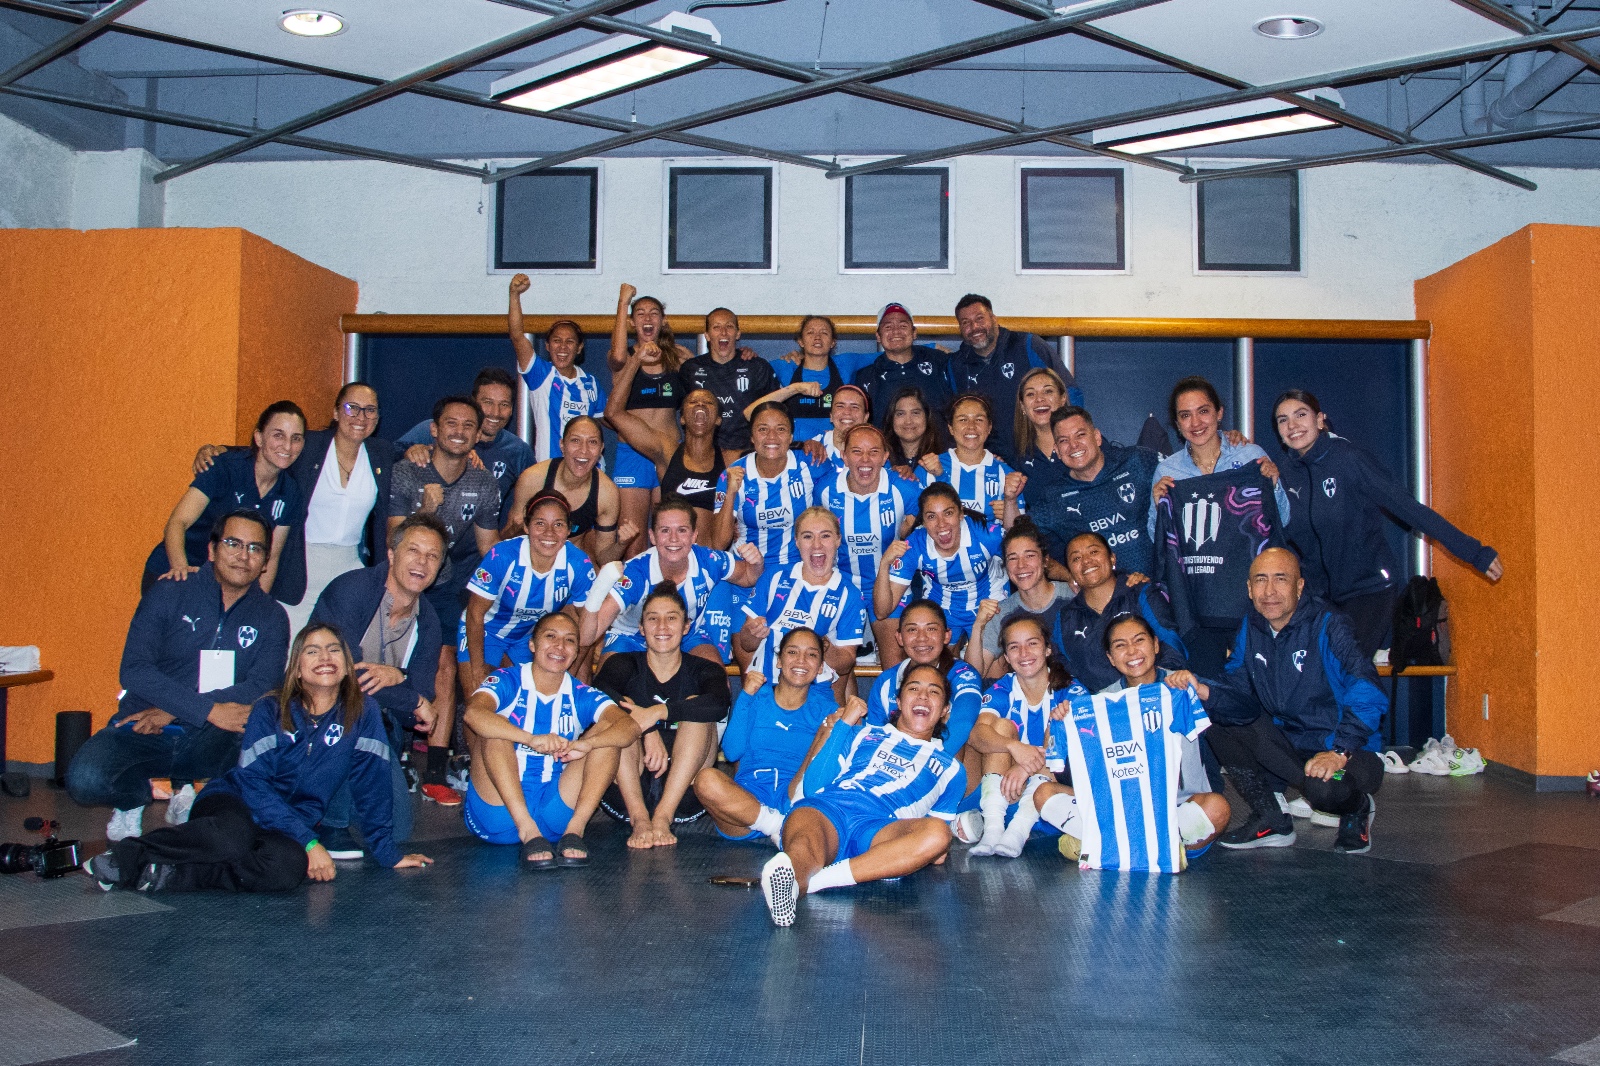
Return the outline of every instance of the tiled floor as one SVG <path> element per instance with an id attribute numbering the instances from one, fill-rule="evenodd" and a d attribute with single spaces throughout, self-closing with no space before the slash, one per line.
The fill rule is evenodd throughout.
<path id="1" fill-rule="evenodd" d="M 81 1031 L 60 1027 L 56 1056 L 126 1038 L 138 1043 L 71 1059 L 82 1064 L 193 1063 L 795 1063 L 1514 1063 L 1599 1062 L 1600 958 L 1600 803 L 1578 795 L 1534 795 L 1500 779 L 1388 778 L 1370 856 L 1331 854 L 1332 830 L 1305 826 L 1295 850 L 1210 854 L 1180 878 L 1082 873 L 1038 841 L 1019 860 L 971 859 L 959 848 L 945 868 L 806 900 L 793 930 L 772 929 L 756 892 L 707 884 L 710 874 L 755 874 L 769 849 L 723 843 L 694 827 L 676 849 L 627 854 L 616 825 L 597 820 L 589 869 L 521 875 L 514 850 L 483 847 L 465 836 L 455 813 L 421 810 L 418 835 L 439 864 L 427 871 L 394 872 L 343 864 L 337 881 L 276 898 L 103 896 L 83 878 L 41 884 L 28 873 L 0 881 L 0 978 L 80 1016 Z M 29 801 L 0 800 L 0 839 L 17 839 L 26 813 L 54 814 L 87 840 L 99 836 L 105 820 L 41 786 Z M 42 1061 L 21 1038 L 28 1010 L 0 1014 L 0 1064 Z"/>

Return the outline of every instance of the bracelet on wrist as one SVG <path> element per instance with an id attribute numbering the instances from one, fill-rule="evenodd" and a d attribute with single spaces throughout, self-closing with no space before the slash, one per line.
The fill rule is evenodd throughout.
<path id="1" fill-rule="evenodd" d="M 305 850 L 308 854 L 315 848 L 320 846 L 320 841 L 314 838 L 305 845 Z"/>

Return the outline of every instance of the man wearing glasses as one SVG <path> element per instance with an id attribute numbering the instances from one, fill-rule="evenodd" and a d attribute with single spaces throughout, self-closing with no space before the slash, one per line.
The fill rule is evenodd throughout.
<path id="1" fill-rule="evenodd" d="M 391 467 L 400 454 L 397 445 L 373 436 L 380 414 L 377 392 L 369 385 L 349 382 L 340 390 L 334 402 L 333 421 L 324 429 L 306 431 L 304 448 L 287 473 L 298 486 L 302 507 L 292 518 L 272 592 L 287 608 L 291 636 L 304 627 L 323 589 L 336 577 L 355 569 L 384 561 L 388 529 L 383 519 L 383 507 L 389 498 Z M 206 444 L 196 456 L 195 473 L 201 473 L 225 447 Z"/>
<path id="2" fill-rule="evenodd" d="M 79 805 L 113 807 L 106 834 L 112 842 L 141 834 L 143 808 L 151 799 L 150 778 L 170 778 L 175 792 L 165 817 L 171 825 L 186 820 L 194 784 L 224 773 L 238 761 L 241 735 L 253 702 L 281 682 L 288 649 L 288 625 L 284 609 L 257 584 L 269 556 L 271 532 L 260 513 L 247 509 L 228 512 L 211 531 L 207 563 L 185 581 L 157 581 L 142 598 L 129 627 L 118 678 L 125 689 L 111 723 L 86 741 L 69 766 L 66 782 L 69 794 Z"/>

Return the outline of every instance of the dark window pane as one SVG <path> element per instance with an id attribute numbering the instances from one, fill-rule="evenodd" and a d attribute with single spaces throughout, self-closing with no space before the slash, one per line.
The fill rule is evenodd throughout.
<path id="1" fill-rule="evenodd" d="M 670 171 L 669 269 L 771 269 L 772 173 L 771 168 L 683 168 Z"/>
<path id="2" fill-rule="evenodd" d="M 1296 271 L 1300 269 L 1298 175 L 1293 173 L 1218 180 L 1198 184 L 1199 264 L 1201 270 Z"/>
<path id="3" fill-rule="evenodd" d="M 948 268 L 948 169 L 942 168 L 900 170 L 846 178 L 846 268 L 883 269 Z"/>
<path id="4" fill-rule="evenodd" d="M 1124 269 L 1126 264 L 1123 235 L 1123 172 L 1119 169 L 1029 169 L 1022 170 L 1022 269 Z"/>
<path id="5" fill-rule="evenodd" d="M 598 170 L 594 168 L 557 169 L 511 178 L 498 184 L 496 268 L 543 268 L 592 269 L 597 265 L 597 226 Z"/>

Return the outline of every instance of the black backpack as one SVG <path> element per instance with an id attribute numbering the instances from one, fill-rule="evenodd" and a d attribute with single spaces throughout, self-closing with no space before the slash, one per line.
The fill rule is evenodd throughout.
<path id="1" fill-rule="evenodd" d="M 1438 666 L 1447 664 L 1450 656 L 1448 605 L 1434 577 L 1413 576 L 1405 585 L 1397 598 L 1393 615 L 1389 662 L 1395 675 L 1410 666 Z"/>

